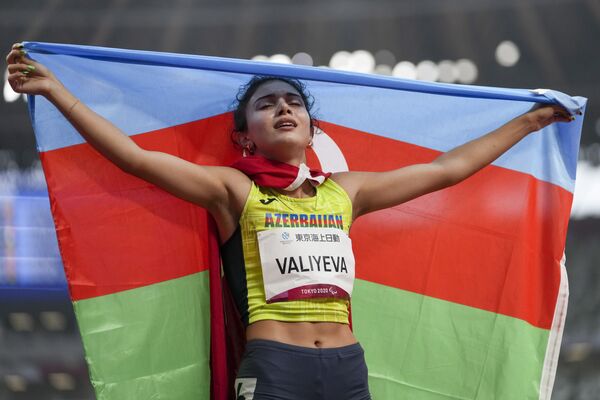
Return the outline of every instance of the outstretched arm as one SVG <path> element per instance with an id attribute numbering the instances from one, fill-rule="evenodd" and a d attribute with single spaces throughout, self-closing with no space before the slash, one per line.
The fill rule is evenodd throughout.
<path id="1" fill-rule="evenodd" d="M 355 217 L 381 209 L 394 206 L 431 192 L 453 185 L 465 179 L 489 164 L 530 133 L 537 131 L 554 122 L 569 122 L 573 118 L 560 106 L 536 106 L 530 111 L 514 119 L 497 129 L 481 137 L 466 143 L 440 156 L 430 163 L 413 165 L 386 172 L 348 172 L 335 174 L 333 178 L 345 188 L 353 201 Z"/>
<path id="2" fill-rule="evenodd" d="M 208 209 L 217 220 L 222 235 L 226 235 L 229 229 L 223 227 L 237 224 L 236 213 L 240 212 L 250 187 L 250 180 L 239 171 L 223 167 L 199 166 L 169 154 L 142 149 L 130 138 L 110 122 L 94 112 L 67 90 L 48 68 L 26 57 L 21 45 L 16 44 L 6 58 L 8 66 L 8 81 L 15 92 L 45 96 L 66 117 L 88 143 L 108 159 L 124 171 L 154 184 L 168 191 L 178 197 L 192 202 Z"/>

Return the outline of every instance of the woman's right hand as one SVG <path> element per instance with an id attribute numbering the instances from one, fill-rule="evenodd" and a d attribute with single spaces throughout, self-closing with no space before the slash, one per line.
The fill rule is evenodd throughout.
<path id="1" fill-rule="evenodd" d="M 10 85 L 15 92 L 33 95 L 48 95 L 54 87 L 61 84 L 48 68 L 26 57 L 26 54 L 21 43 L 15 43 L 6 58 L 8 73 L 8 81 Z"/>

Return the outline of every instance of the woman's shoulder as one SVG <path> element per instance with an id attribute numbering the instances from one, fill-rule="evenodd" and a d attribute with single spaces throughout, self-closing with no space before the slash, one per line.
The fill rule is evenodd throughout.
<path id="1" fill-rule="evenodd" d="M 334 182 L 337 186 L 344 190 L 344 191 L 352 203 L 358 190 L 358 186 L 359 180 L 356 172 L 347 171 L 333 173 L 330 177 L 330 180 Z"/>

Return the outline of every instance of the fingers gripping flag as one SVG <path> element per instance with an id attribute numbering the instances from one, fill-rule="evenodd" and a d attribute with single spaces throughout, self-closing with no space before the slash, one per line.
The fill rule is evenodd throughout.
<path id="1" fill-rule="evenodd" d="M 358 219 L 351 230 L 358 269 L 352 304 L 354 332 L 366 351 L 370 386 L 374 399 L 479 399 L 550 398 L 565 315 L 568 289 L 562 258 L 573 190 L 582 116 L 569 124 L 555 124 L 527 137 L 493 164 L 457 186 Z M 227 376 L 235 367 L 228 361 L 220 280 L 217 234 L 205 211 L 135 177 L 123 173 L 92 149 L 46 99 L 37 96 L 28 101 L 47 183 L 61 253 L 97 399 L 227 399 L 235 389 Z M 572 112 L 584 108 L 586 100 L 549 92 L 435 84 L 320 69 L 206 57 L 42 43 L 25 43 L 29 56 L 48 66 L 79 99 L 131 136 L 143 148 L 166 152 L 202 165 L 228 165 L 239 156 L 230 142 L 231 106 L 239 87 L 255 74 L 294 77 L 304 80 L 315 99 L 321 130 L 307 156 L 310 164 L 332 172 L 348 170 L 382 171 L 433 160 L 437 155 L 492 130 L 532 107 L 534 102 L 551 103 L 559 101 Z"/>

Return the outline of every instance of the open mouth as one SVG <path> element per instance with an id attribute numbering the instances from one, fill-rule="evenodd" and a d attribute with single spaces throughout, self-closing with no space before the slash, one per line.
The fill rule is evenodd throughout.
<path id="1" fill-rule="evenodd" d="M 296 122 L 290 119 L 282 119 L 277 122 L 274 127 L 276 128 L 274 129 L 285 128 L 293 128 L 297 126 Z"/>

